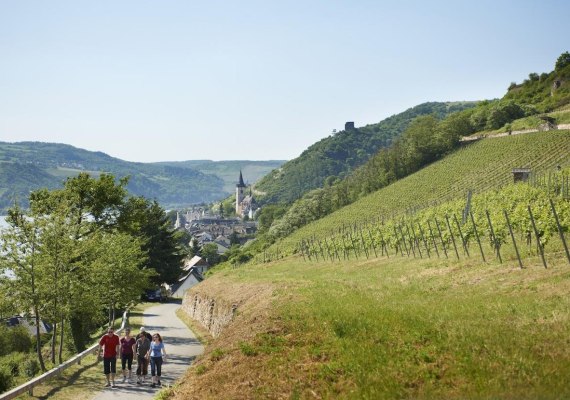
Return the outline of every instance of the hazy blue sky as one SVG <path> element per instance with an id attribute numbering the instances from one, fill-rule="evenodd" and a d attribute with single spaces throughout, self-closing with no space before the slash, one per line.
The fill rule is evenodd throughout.
<path id="1" fill-rule="evenodd" d="M 65 143 L 132 161 L 208 159 L 292 159 L 306 148 L 352 120 L 358 126 L 374 123 L 423 102 L 488 99 L 503 96 L 510 82 L 520 82 L 532 72 L 550 72 L 559 54 L 570 49 L 570 0 L 513 1 L 491 0 L 466 1 L 376 1 L 354 0 L 303 1 L 130 0 L 95 1 L 67 0 L 0 0 L 0 141 L 44 141 Z"/>

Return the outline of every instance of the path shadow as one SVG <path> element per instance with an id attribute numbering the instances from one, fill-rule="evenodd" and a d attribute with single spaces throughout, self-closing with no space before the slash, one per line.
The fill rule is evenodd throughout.
<path id="1" fill-rule="evenodd" d="M 81 368 L 74 372 L 67 380 L 66 385 L 57 386 L 52 389 L 45 395 L 36 397 L 37 399 L 44 400 L 51 398 L 62 389 L 67 386 L 74 385 L 83 372 L 92 367 L 98 364 L 98 360 L 96 360 L 89 364 L 83 364 Z"/>

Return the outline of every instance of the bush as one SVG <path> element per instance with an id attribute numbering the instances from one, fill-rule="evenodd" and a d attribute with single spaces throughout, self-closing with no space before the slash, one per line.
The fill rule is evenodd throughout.
<path id="1" fill-rule="evenodd" d="M 38 374 L 40 370 L 39 362 L 38 361 L 35 357 L 34 355 L 32 358 L 32 355 L 28 355 L 28 356 L 24 363 L 23 368 L 24 372 L 27 377 L 31 378 Z"/>
<path id="2" fill-rule="evenodd" d="M 33 341 L 26 328 L 20 326 L 12 327 L 0 326 L 0 356 L 8 354 L 11 352 L 28 352 L 32 349 Z"/>
<path id="3" fill-rule="evenodd" d="M 13 384 L 13 378 L 11 374 L 4 365 L 0 365 L 0 393 L 4 392 L 11 388 Z"/>
<path id="4" fill-rule="evenodd" d="M 26 360 L 27 356 L 25 353 L 18 352 L 14 352 L 4 357 L 0 361 L 0 368 L 6 371 L 13 377 L 20 376 L 23 371 L 23 365 Z"/>

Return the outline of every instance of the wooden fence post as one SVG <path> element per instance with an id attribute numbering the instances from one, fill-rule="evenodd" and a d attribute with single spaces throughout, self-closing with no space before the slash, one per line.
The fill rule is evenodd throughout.
<path id="1" fill-rule="evenodd" d="M 459 260 L 460 259 L 457 248 L 456 243 L 452 230 L 447 213 L 445 216 L 447 226 L 449 230 L 452 240 L 457 259 Z"/>

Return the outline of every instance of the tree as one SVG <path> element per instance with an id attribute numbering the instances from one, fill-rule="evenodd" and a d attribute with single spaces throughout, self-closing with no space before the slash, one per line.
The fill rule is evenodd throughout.
<path id="1" fill-rule="evenodd" d="M 559 71 L 569 65 L 570 65 L 570 54 L 567 50 L 566 52 L 562 53 L 558 58 L 555 65 L 555 71 Z"/>
<path id="2" fill-rule="evenodd" d="M 142 197 L 130 197 L 123 206 L 118 221 L 118 227 L 120 231 L 129 233 L 134 236 L 139 238 L 143 249 L 147 255 L 147 259 L 143 267 L 154 269 L 157 273 L 152 279 L 157 284 L 164 282 L 172 283 L 180 277 L 182 261 L 184 257 L 184 253 L 179 245 L 180 240 L 184 234 L 173 229 L 165 212 L 156 201 L 152 202 Z"/>
<path id="3" fill-rule="evenodd" d="M 117 309 L 121 309 L 132 303 L 136 303 L 144 289 L 148 286 L 149 278 L 156 274 L 154 270 L 140 267 L 145 261 L 146 256 L 138 240 L 128 234 L 119 232 L 110 233 L 99 230 L 90 239 L 91 254 L 90 255 L 92 278 L 99 302 L 99 307 L 109 310 L 109 326 L 112 326 Z"/>
<path id="4" fill-rule="evenodd" d="M 214 243 L 208 243 L 204 245 L 203 246 L 201 250 L 201 255 L 210 265 L 214 265 L 220 262 L 220 256 L 217 251 L 218 249 L 216 244 Z"/>
<path id="5" fill-rule="evenodd" d="M 13 276 L 8 282 L 8 292 L 3 295 L 12 298 L 18 309 L 31 311 L 35 320 L 36 353 L 42 371 L 46 370 L 41 350 L 40 324 L 42 320 L 41 315 L 45 307 L 48 289 L 41 278 L 40 262 L 41 233 L 39 227 L 16 205 L 9 210 L 6 221 L 10 226 L 2 233 L 2 262 L 0 266 L 0 272 L 5 273 L 8 269 Z"/>

